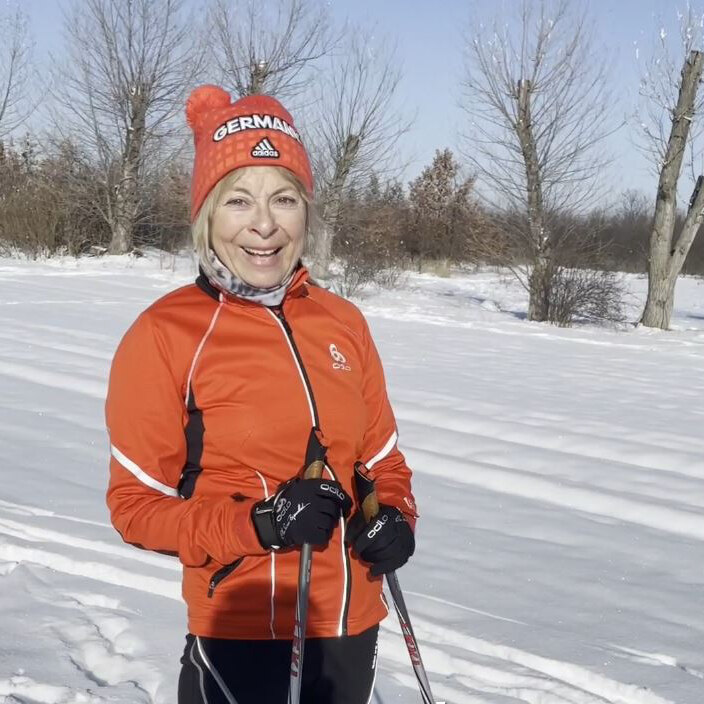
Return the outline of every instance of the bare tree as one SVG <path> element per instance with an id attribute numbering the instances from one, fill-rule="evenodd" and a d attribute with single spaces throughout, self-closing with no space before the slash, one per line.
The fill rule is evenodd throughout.
<path id="1" fill-rule="evenodd" d="M 71 135 L 78 140 L 88 157 L 96 161 L 102 175 L 101 182 L 95 184 L 94 199 L 112 233 L 109 253 L 125 253 L 131 248 L 134 228 L 140 214 L 141 181 L 146 169 L 158 167 L 154 160 L 166 143 L 183 133 L 182 113 L 186 92 L 194 83 L 202 65 L 202 55 L 193 39 L 193 30 L 183 13 L 183 0 L 82 0 L 75 3 L 64 24 L 69 50 L 69 61 L 58 68 L 56 98 L 63 108 L 59 127 L 64 136 Z"/>
<path id="2" fill-rule="evenodd" d="M 312 249 L 312 270 L 315 276 L 325 277 L 328 272 L 344 189 L 354 182 L 361 184 L 368 182 L 373 173 L 387 176 L 394 166 L 399 166 L 398 141 L 409 129 L 410 123 L 395 104 L 401 75 L 394 47 L 376 48 L 369 35 L 361 31 L 352 31 L 342 53 L 331 60 L 331 65 L 319 85 L 319 95 L 315 105 L 315 115 L 308 120 L 307 134 L 312 145 L 314 168 L 319 190 L 323 225 L 316 233 Z"/>
<path id="3" fill-rule="evenodd" d="M 212 38 L 211 49 L 215 65 L 223 82 L 238 96 L 267 93 L 281 99 L 296 96 L 309 89 L 313 67 L 323 57 L 331 52 L 338 40 L 332 31 L 327 8 L 316 0 L 275 0 L 265 3 L 248 0 L 215 0 L 209 14 L 209 25 Z"/>
<path id="4" fill-rule="evenodd" d="M 31 71 L 30 44 L 26 17 L 17 7 L 14 12 L 0 15 L 0 138 L 6 136 L 23 123 L 33 107 L 28 97 L 28 85 Z"/>
<path id="5" fill-rule="evenodd" d="M 641 319 L 642 325 L 664 329 L 669 328 L 673 307 L 676 282 L 704 219 L 704 175 L 695 176 L 695 164 L 699 161 L 699 170 L 704 171 L 701 161 L 701 147 L 696 138 L 701 134 L 704 120 L 699 121 L 704 105 L 704 96 L 698 94 L 704 68 L 704 53 L 698 48 L 703 48 L 701 17 L 696 17 L 689 6 L 687 13 L 681 16 L 679 45 L 685 58 L 678 73 L 679 62 L 672 59 L 669 51 L 666 30 L 660 30 L 658 45 L 641 80 L 641 95 L 646 102 L 645 119 L 641 119 L 644 136 L 643 148 L 659 172 L 654 221 L 650 239 L 648 262 L 649 283 L 647 300 Z M 678 184 L 688 149 L 693 188 L 682 227 L 676 233 Z"/>
<path id="6" fill-rule="evenodd" d="M 604 164 L 603 140 L 615 126 L 610 125 L 604 61 L 595 58 L 594 43 L 585 15 L 577 12 L 570 0 L 532 2 L 524 0 L 519 12 L 506 24 L 497 18 L 490 29 L 480 26 L 468 41 L 463 105 L 474 132 L 467 133 L 464 152 L 485 187 L 484 195 L 494 211 L 505 214 L 505 228 L 511 233 L 510 265 L 529 293 L 529 320 L 549 320 L 550 300 L 559 258 L 553 220 L 566 213 L 575 216 L 588 210 L 600 195 L 598 177 Z"/>

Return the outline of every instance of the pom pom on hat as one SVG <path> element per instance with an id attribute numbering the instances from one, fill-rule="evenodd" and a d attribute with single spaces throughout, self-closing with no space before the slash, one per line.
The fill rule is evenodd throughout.
<path id="1" fill-rule="evenodd" d="M 187 100 L 186 109 L 186 114 L 187 122 L 192 129 L 196 130 L 204 116 L 208 113 L 212 111 L 227 107 L 231 105 L 231 97 L 225 90 L 220 87 L 213 85 L 203 85 L 193 90 Z"/>

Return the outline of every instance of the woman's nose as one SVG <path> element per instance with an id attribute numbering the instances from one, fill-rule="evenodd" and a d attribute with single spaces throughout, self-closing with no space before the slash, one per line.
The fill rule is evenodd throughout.
<path id="1" fill-rule="evenodd" d="M 277 227 L 273 216 L 269 207 L 268 203 L 258 203 L 253 216 L 253 220 L 250 228 L 265 239 L 271 236 L 276 231 Z"/>

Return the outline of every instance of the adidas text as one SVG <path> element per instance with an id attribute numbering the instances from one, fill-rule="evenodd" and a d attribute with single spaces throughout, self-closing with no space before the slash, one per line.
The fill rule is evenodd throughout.
<path id="1" fill-rule="evenodd" d="M 251 151 L 251 156 L 259 158 L 279 158 L 280 154 L 278 150 L 274 146 L 266 137 L 257 143 Z"/>

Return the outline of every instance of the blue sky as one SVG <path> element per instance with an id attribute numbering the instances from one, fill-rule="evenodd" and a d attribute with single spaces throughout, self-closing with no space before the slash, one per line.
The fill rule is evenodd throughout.
<path id="1" fill-rule="evenodd" d="M 435 150 L 448 147 L 457 152 L 459 136 L 464 116 L 458 105 L 462 67 L 463 30 L 470 27 L 470 17 L 489 18 L 498 11 L 507 17 L 518 10 L 520 0 L 328 0 L 327 4 L 336 18 L 374 27 L 377 35 L 398 43 L 398 54 L 404 75 L 399 102 L 417 118 L 411 132 L 400 147 L 409 164 L 405 174 L 406 181 L 415 176 L 431 160 Z M 614 109 L 618 118 L 634 112 L 640 70 L 635 57 L 635 43 L 641 48 L 641 56 L 649 50 L 655 33 L 663 23 L 674 33 L 677 9 L 685 4 L 666 0 L 581 0 L 581 6 L 586 7 L 595 23 L 598 38 L 610 56 L 610 73 L 615 100 Z M 636 187 L 654 198 L 656 178 L 632 143 L 628 128 L 624 128 L 610 139 L 607 147 L 616 160 L 605 175 L 613 191 Z M 49 51 L 60 51 L 62 43 L 61 20 L 61 2 L 57 0 L 18 0 L 30 17 L 39 59 L 44 61 Z"/>

